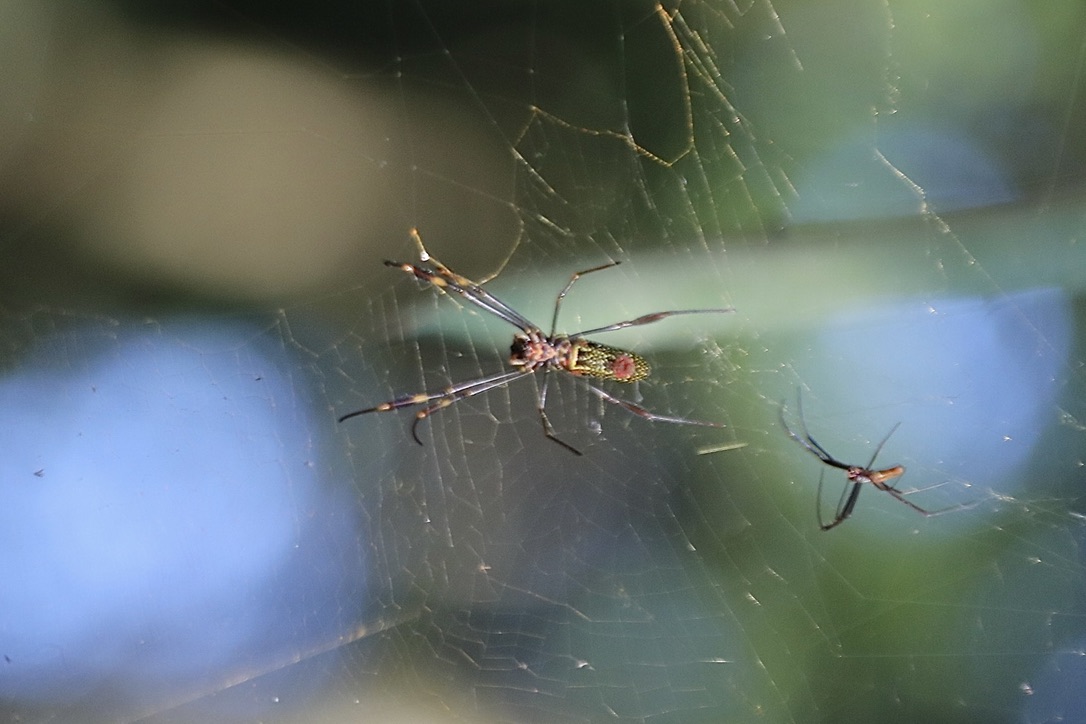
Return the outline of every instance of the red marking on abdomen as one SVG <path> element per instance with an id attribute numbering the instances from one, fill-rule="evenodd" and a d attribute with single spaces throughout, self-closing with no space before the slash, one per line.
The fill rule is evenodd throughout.
<path id="1" fill-rule="evenodd" d="M 636 371 L 636 364 L 630 356 L 626 355 L 620 355 L 615 359 L 611 365 L 611 370 L 617 380 L 627 379 L 634 375 Z"/>

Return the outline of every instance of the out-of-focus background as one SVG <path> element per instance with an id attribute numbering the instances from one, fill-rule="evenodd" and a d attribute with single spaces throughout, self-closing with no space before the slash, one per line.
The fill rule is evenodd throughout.
<path id="1" fill-rule="evenodd" d="M 438 3 L 33 3 L 0 3 L 0 540 L 0 714 L 16 721 L 818 721 L 1086 721 L 1086 579 L 1081 552 L 1086 526 L 1086 387 L 1082 293 L 1086 283 L 1086 10 L 1079 2 Z M 414 227 L 431 253 L 549 331 L 556 297 L 575 272 L 619 260 L 620 266 L 580 279 L 564 300 L 557 331 L 578 332 L 664 310 L 735 306 L 732 315 L 685 315 L 595 338 L 646 356 L 654 373 L 636 386 L 598 382 L 609 393 L 663 415 L 724 423 L 724 429 L 651 422 L 604 401 L 567 374 L 548 380 L 547 416 L 580 458 L 545 438 L 536 407 L 540 380 L 522 379 L 438 411 L 411 434 L 411 410 L 335 419 L 380 402 L 493 374 L 505 368 L 513 326 L 381 262 L 417 260 Z M 930 518 L 873 488 L 862 490 L 851 518 L 827 533 L 846 480 L 787 437 L 803 428 L 845 464 L 907 467 L 897 487 Z"/>

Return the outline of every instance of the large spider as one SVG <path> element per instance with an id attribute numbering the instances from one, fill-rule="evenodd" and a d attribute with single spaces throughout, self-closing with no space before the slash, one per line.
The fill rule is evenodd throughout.
<path id="1" fill-rule="evenodd" d="M 430 415 L 462 399 L 476 395 L 542 371 L 545 375 L 539 390 L 537 405 L 545 436 L 577 455 L 583 453 L 557 437 L 545 411 L 549 371 L 565 371 L 579 378 L 600 378 L 629 384 L 650 376 L 650 368 L 646 360 L 635 353 L 587 340 L 587 336 L 656 322 L 675 315 L 734 312 L 733 308 L 681 310 L 657 312 L 573 334 L 560 334 L 555 331 L 562 301 L 577 280 L 584 275 L 617 266 L 619 262 L 613 262 L 575 273 L 556 297 L 549 334 L 476 283 L 454 272 L 427 252 L 417 231 L 412 228 L 411 235 L 418 248 L 421 265 L 389 261 L 384 264 L 405 271 L 445 292 L 454 293 L 519 329 L 513 338 L 509 363 L 515 369 L 456 384 L 439 391 L 407 394 L 375 406 L 341 415 L 339 422 L 371 412 L 383 412 L 425 404 L 415 415 L 412 432 L 415 441 L 422 444 L 417 432 L 418 424 Z M 585 380 L 585 386 L 604 401 L 614 404 L 650 421 L 723 428 L 724 424 L 656 414 L 630 401 L 618 398 Z"/>
<path id="2" fill-rule="evenodd" d="M 829 523 L 824 523 L 822 516 L 822 488 L 825 469 L 820 474 L 816 511 L 820 528 L 825 531 L 835 527 L 851 516 L 863 484 L 869 484 L 893 497 L 926 517 L 937 515 L 972 506 L 968 504 L 960 504 L 933 511 L 925 509 L 908 500 L 903 492 L 887 483 L 904 475 L 905 466 L 897 465 L 883 469 L 873 469 L 873 464 L 881 449 L 900 424 L 895 424 L 878 444 L 866 466 L 850 465 L 834 458 L 810 435 L 803 414 L 801 397 L 797 391 L 797 405 L 802 437 L 792 430 L 785 419 L 783 401 L 780 407 L 780 419 L 788 435 L 827 466 L 844 470 L 850 487 L 846 486 L 839 500 L 834 519 Z"/>

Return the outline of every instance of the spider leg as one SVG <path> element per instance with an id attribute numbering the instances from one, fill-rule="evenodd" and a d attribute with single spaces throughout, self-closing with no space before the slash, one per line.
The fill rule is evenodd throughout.
<path id="1" fill-rule="evenodd" d="M 447 389 L 444 394 L 440 394 L 432 397 L 436 402 L 417 412 L 412 427 L 412 435 L 419 445 L 423 444 L 417 433 L 419 423 L 434 413 L 449 406 L 458 401 L 490 390 L 505 385 L 518 378 L 527 376 L 524 370 L 519 369 L 512 372 L 506 372 Z"/>
<path id="2" fill-rule="evenodd" d="M 825 468 L 820 469 L 820 474 L 817 491 L 816 502 L 816 514 L 819 526 L 822 530 L 828 530 L 827 526 L 823 523 L 823 519 L 821 514 L 822 508 L 822 491 L 824 480 Z M 838 511 L 840 508 L 840 499 L 838 505 Z"/>
<path id="3" fill-rule="evenodd" d="M 431 284 L 444 293 L 454 293 L 525 332 L 538 328 L 531 321 L 490 293 L 479 284 L 453 271 L 427 252 L 416 229 L 412 229 L 411 234 L 418 248 L 420 260 L 432 264 L 434 269 L 407 263 L 386 260 L 385 264 L 413 275 L 420 280 Z"/>
<path id="4" fill-rule="evenodd" d="M 930 516 L 931 512 L 909 501 L 902 493 L 892 486 L 883 484 L 881 485 L 876 485 L 877 488 L 888 493 L 896 499 L 910 507 L 925 516 Z"/>
<path id="5" fill-rule="evenodd" d="M 894 487 L 885 484 L 875 486 L 888 493 L 896 499 L 927 517 L 931 517 L 954 511 L 972 508 L 980 501 L 976 501 L 969 503 L 962 503 L 935 510 L 929 510 L 922 508 L 908 500 L 905 496 L 906 494 Z"/>
<path id="6" fill-rule="evenodd" d="M 572 336 L 579 337 L 618 330 L 630 327 L 654 323 L 673 316 L 689 314 L 724 313 L 731 313 L 735 311 L 733 307 L 725 308 L 696 309 L 684 310 L 674 310 L 651 313 L 634 319 L 615 323 L 601 327 L 579 332 Z"/>
<path id="7" fill-rule="evenodd" d="M 779 410 L 779 415 L 782 425 L 789 436 L 825 464 L 840 469 L 847 471 L 851 466 L 836 459 L 825 450 L 810 434 L 803 416 L 801 398 L 797 395 L 799 418 L 804 437 L 802 437 L 792 430 L 785 417 L 785 404 L 782 400 Z"/>
<path id="8" fill-rule="evenodd" d="M 536 328 L 534 324 L 496 297 L 478 285 L 443 266 L 437 266 L 434 270 L 408 263 L 386 260 L 385 264 L 413 275 L 420 280 L 431 284 L 443 293 L 454 293 L 525 332 Z M 439 264 L 431 257 L 430 262 Z"/>
<path id="9" fill-rule="evenodd" d="M 874 464 L 874 462 L 884 445 L 900 425 L 900 421 L 893 426 L 876 447 L 873 454 L 866 467 L 866 468 L 870 470 Z"/>
<path id="10" fill-rule="evenodd" d="M 719 428 L 725 428 L 725 424 L 657 414 L 635 403 L 616 397 L 597 387 L 586 382 L 588 389 L 604 400 L 621 407 L 643 418 L 651 421 Z"/>
<path id="11" fill-rule="evenodd" d="M 614 261 L 592 268 L 574 273 L 567 284 L 557 296 L 555 302 L 550 333 L 552 338 L 556 331 L 559 312 L 563 300 L 574 284 L 581 277 L 591 273 L 603 270 L 619 265 L 620 261 Z"/>
<path id="12" fill-rule="evenodd" d="M 825 463 L 841 469 L 847 470 L 850 466 L 847 464 L 837 460 L 811 436 L 804 415 L 802 405 L 802 398 L 799 390 L 797 388 L 797 409 L 801 427 L 805 440 L 800 441 L 811 451 Z M 793 438 L 797 437 L 793 434 Z"/>
<path id="13" fill-rule="evenodd" d="M 526 374 L 520 369 L 498 373 L 494 375 L 448 387 L 437 392 L 426 392 L 402 396 L 375 406 L 345 414 L 338 418 L 338 422 L 372 412 L 385 412 L 407 407 L 426 404 L 428 406 L 417 412 L 412 427 L 412 435 L 418 444 L 423 445 L 417 433 L 417 427 L 420 422 L 432 414 L 458 401 L 506 384 Z"/>
<path id="14" fill-rule="evenodd" d="M 843 490 L 835 514 L 834 520 L 828 524 L 824 523 L 821 514 L 821 494 L 825 470 L 820 473 L 818 492 L 818 504 L 816 509 L 820 528 L 824 531 L 832 529 L 850 517 L 855 506 L 863 484 L 859 482 L 852 484 L 851 488 L 847 487 Z"/>
<path id="15" fill-rule="evenodd" d="M 537 407 L 545 436 L 549 439 L 560 445 L 576 455 L 580 456 L 584 453 L 557 437 L 556 433 L 545 412 L 546 401 L 549 378 L 547 371 L 544 371 L 543 383 L 541 384 L 537 403 Z"/>
<path id="16" fill-rule="evenodd" d="M 438 275 L 445 280 L 461 288 L 455 291 L 462 293 L 466 291 L 474 291 L 479 286 L 469 279 L 453 271 L 428 252 L 423 243 L 417 228 L 411 228 L 410 234 L 417 247 L 420 261 L 432 263 Z M 412 267 L 432 276 L 432 272 L 407 264 L 386 261 L 386 265 L 394 266 L 402 268 L 406 271 L 413 271 L 405 267 Z M 441 282 L 426 278 L 425 281 L 430 281 L 437 286 L 444 286 Z"/>

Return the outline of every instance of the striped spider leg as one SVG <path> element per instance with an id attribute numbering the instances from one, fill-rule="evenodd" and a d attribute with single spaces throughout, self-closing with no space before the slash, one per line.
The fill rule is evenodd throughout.
<path id="1" fill-rule="evenodd" d="M 723 428 L 723 424 L 655 413 L 633 402 L 616 397 L 589 382 L 589 378 L 631 383 L 647 378 L 651 371 L 648 362 L 638 354 L 588 340 L 587 336 L 654 323 L 673 316 L 691 314 L 731 313 L 733 308 L 722 308 L 662 311 L 572 334 L 561 334 L 556 332 L 562 302 L 577 280 L 585 275 L 617 266 L 619 262 L 612 262 L 575 273 L 556 298 L 549 333 L 544 333 L 542 329 L 478 284 L 454 272 L 427 252 L 417 231 L 413 229 L 411 233 L 419 252 L 420 264 L 385 261 L 386 265 L 406 272 L 448 294 L 454 294 L 505 321 L 519 330 L 514 334 L 509 362 L 513 369 L 447 387 L 441 390 L 404 395 L 371 407 L 341 415 L 339 422 L 364 414 L 420 406 L 412 426 L 412 437 L 421 445 L 418 429 L 419 423 L 434 413 L 461 400 L 505 385 L 538 372 L 545 374 L 536 401 L 545 436 L 576 455 L 583 453 L 558 437 L 545 412 L 549 375 L 553 371 L 563 371 L 583 380 L 590 391 L 601 399 L 650 421 Z"/>
<path id="2" fill-rule="evenodd" d="M 802 436 L 791 430 L 784 416 L 785 406 L 782 401 L 780 409 L 780 419 L 788 435 L 826 465 L 845 471 L 847 483 L 838 502 L 834 518 L 830 523 L 824 523 L 822 516 L 822 489 L 825 470 L 821 470 L 818 488 L 816 510 L 820 528 L 825 531 L 836 527 L 852 515 L 859 494 L 865 484 L 869 484 L 893 497 L 926 517 L 938 515 L 971 506 L 968 502 L 933 511 L 929 511 L 915 504 L 905 497 L 909 493 L 904 493 L 887 482 L 904 476 L 905 468 L 899 464 L 881 470 L 873 468 L 874 462 L 886 442 L 899 426 L 900 422 L 894 425 L 879 443 L 865 466 L 847 464 L 835 458 L 812 437 L 808 429 L 803 415 L 801 395 L 797 392 L 797 407 Z"/>

